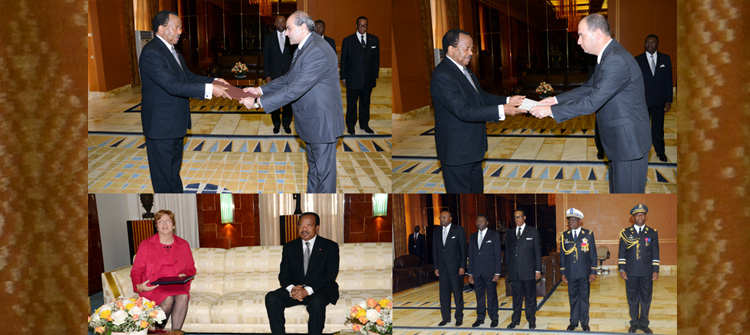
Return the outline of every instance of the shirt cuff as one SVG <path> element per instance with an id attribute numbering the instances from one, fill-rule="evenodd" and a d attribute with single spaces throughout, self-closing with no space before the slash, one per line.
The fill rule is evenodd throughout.
<path id="1" fill-rule="evenodd" d="M 312 288 L 313 287 L 306 286 L 302 287 L 307 291 L 309 295 L 312 295 L 314 292 Z"/>
<path id="2" fill-rule="evenodd" d="M 291 292 L 291 291 L 294 287 L 295 286 L 291 284 L 287 286 L 286 289 L 290 294 Z"/>
<path id="3" fill-rule="evenodd" d="M 503 106 L 505 105 L 498 105 L 499 122 L 500 121 L 504 121 L 505 119 L 504 108 Z"/>
<path id="4" fill-rule="evenodd" d="M 510 97 L 506 97 L 506 103 L 507 105 L 510 101 Z"/>
<path id="5" fill-rule="evenodd" d="M 213 84 L 211 83 L 206 83 L 205 85 L 204 94 L 204 98 L 206 99 L 210 99 L 212 98 Z"/>

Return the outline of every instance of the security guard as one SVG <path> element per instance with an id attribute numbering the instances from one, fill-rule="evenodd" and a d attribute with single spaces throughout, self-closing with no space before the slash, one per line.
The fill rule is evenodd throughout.
<path id="1" fill-rule="evenodd" d="M 570 208 L 566 212 L 567 222 L 570 229 L 557 235 L 561 248 L 561 268 L 562 280 L 568 284 L 568 290 L 570 309 L 570 324 L 566 330 L 573 331 L 580 321 L 583 331 L 590 331 L 589 322 L 589 307 L 590 283 L 596 279 L 596 269 L 597 253 L 594 233 L 590 230 L 581 228 L 581 221 L 584 216 L 582 212 L 574 208 Z"/>
<path id="2" fill-rule="evenodd" d="M 626 282 L 626 291 L 631 321 L 628 333 L 635 333 L 637 329 L 641 329 L 644 333 L 651 334 L 648 317 L 652 296 L 653 281 L 658 280 L 659 266 L 659 246 L 657 230 L 645 225 L 648 206 L 639 204 L 631 209 L 630 213 L 633 217 L 634 225 L 621 231 L 620 235 L 618 264 L 620 275 Z"/>

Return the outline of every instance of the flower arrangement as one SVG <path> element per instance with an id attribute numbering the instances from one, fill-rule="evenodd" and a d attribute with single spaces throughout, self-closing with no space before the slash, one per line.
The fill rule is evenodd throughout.
<path id="1" fill-rule="evenodd" d="M 350 313 L 346 317 L 346 324 L 352 324 L 352 329 L 368 335 L 368 332 L 376 333 L 381 335 L 392 334 L 392 309 L 393 305 L 390 297 L 380 300 L 379 301 L 371 298 L 361 302 L 350 309 Z"/>
<path id="2" fill-rule="evenodd" d="M 94 328 L 94 333 L 99 334 L 109 335 L 113 332 L 135 332 L 147 329 L 156 322 L 161 322 L 166 319 L 165 313 L 155 302 L 142 297 L 134 298 L 124 298 L 120 297 L 109 303 L 105 304 L 100 307 L 88 318 L 89 327 Z"/>
<path id="3" fill-rule="evenodd" d="M 548 96 L 554 92 L 554 90 L 550 84 L 542 81 L 536 89 L 535 92 L 541 95 L 542 96 Z"/>
<path id="4" fill-rule="evenodd" d="M 237 75 L 242 76 L 243 76 L 248 73 L 249 70 L 245 64 L 240 62 L 237 62 L 234 66 L 231 71 Z"/>

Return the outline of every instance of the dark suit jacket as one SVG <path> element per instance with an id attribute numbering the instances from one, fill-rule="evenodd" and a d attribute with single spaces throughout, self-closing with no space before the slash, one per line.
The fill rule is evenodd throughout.
<path id="1" fill-rule="evenodd" d="M 343 39 L 341 53 L 341 79 L 346 81 L 346 88 L 353 89 L 372 88 L 376 86 L 376 80 L 379 76 L 379 56 L 380 50 L 378 37 L 369 33 L 366 34 L 366 47 L 363 48 L 355 33 Z"/>
<path id="2" fill-rule="evenodd" d="M 645 52 L 635 57 L 635 58 L 642 72 L 645 87 L 646 101 L 648 107 L 664 107 L 667 102 L 673 102 L 672 77 L 672 68 L 670 56 L 661 52 L 657 52 L 655 73 L 652 75 L 648 62 L 648 58 Z"/>
<path id="3" fill-rule="evenodd" d="M 297 48 L 289 43 L 289 39 L 285 37 L 285 46 L 284 51 L 282 54 L 278 41 L 277 32 L 275 29 L 274 31 L 266 34 L 264 38 L 263 53 L 263 59 L 264 73 L 266 77 L 271 77 L 271 79 L 275 79 L 283 75 L 287 72 L 292 61 L 293 53 Z"/>
<path id="4" fill-rule="evenodd" d="M 576 279 L 587 278 L 592 274 L 596 274 L 597 253 L 595 240 L 593 232 L 582 227 L 580 233 L 574 241 L 571 230 L 563 232 L 563 236 L 562 247 L 560 257 L 560 265 L 561 274 L 566 276 L 569 279 Z M 574 248 L 576 250 L 567 255 L 563 250 L 571 250 Z"/>
<path id="5" fill-rule="evenodd" d="M 482 90 L 475 76 L 471 75 L 477 89 L 476 91 L 456 64 L 446 58 L 438 64 L 432 74 L 430 91 L 435 109 L 435 139 L 438 158 L 443 164 L 454 165 L 459 165 L 478 162 L 482 160 L 487 149 L 486 122 L 499 120 L 498 105 L 505 104 L 507 97 L 490 94 Z"/>
<path id="6" fill-rule="evenodd" d="M 418 234 L 417 240 L 414 239 L 414 234 L 410 234 L 408 237 L 409 243 L 409 254 L 416 255 L 420 257 L 420 259 L 424 258 L 425 248 L 425 234 Z"/>
<path id="7" fill-rule="evenodd" d="M 592 77 L 580 87 L 556 96 L 558 104 L 552 106 L 551 110 L 556 122 L 560 123 L 571 118 L 596 112 L 596 119 L 600 133 L 601 143 L 608 158 L 614 161 L 636 160 L 642 157 L 651 149 L 650 121 L 645 99 L 644 83 L 640 69 L 631 54 L 614 39 L 603 51 L 601 62 Z"/>
<path id="8" fill-rule="evenodd" d="M 618 270 L 625 270 L 629 277 L 651 277 L 653 272 L 659 272 L 660 259 L 659 256 L 659 243 L 657 230 L 644 225 L 644 229 L 640 235 L 636 234 L 635 228 L 632 226 L 621 231 L 619 244 L 618 265 Z M 634 243 L 637 241 L 637 245 L 633 243 L 632 247 L 628 248 L 628 240 Z"/>
<path id="9" fill-rule="evenodd" d="M 336 43 L 334 39 L 327 36 L 323 36 L 326 42 L 328 42 L 330 44 L 334 51 L 336 51 Z"/>
<path id="10" fill-rule="evenodd" d="M 446 274 L 451 275 L 458 275 L 459 268 L 467 269 L 467 259 L 466 238 L 465 233 L 463 228 L 452 223 L 444 246 L 442 240 L 442 226 L 435 227 L 433 231 L 433 241 L 432 245 L 435 268 L 439 270 L 440 275 Z"/>
<path id="11" fill-rule="evenodd" d="M 156 37 L 144 46 L 139 59 L 139 64 L 142 86 L 142 95 L 141 118 L 144 133 L 146 137 L 154 139 L 182 138 L 191 127 L 189 103 L 189 98 L 204 99 L 205 83 L 211 83 L 213 78 L 201 76 L 192 73 L 188 68 L 179 52 L 178 54 L 182 68 L 177 62 L 172 54 L 160 37 Z"/>
<path id="12" fill-rule="evenodd" d="M 506 234 L 506 250 L 505 254 L 507 271 L 509 280 L 535 280 L 535 271 L 541 272 L 541 259 L 540 236 L 538 230 L 527 223 L 520 237 L 516 239 L 517 226 L 511 227 Z"/>
<path id="13" fill-rule="evenodd" d="M 499 233 L 488 228 L 482 242 L 482 247 L 478 248 L 478 232 L 472 233 L 469 240 L 469 268 L 467 273 L 476 277 L 491 278 L 496 274 L 501 274 L 501 241 Z"/>
<path id="14" fill-rule="evenodd" d="M 343 107 L 341 93 L 341 89 L 338 78 L 338 64 L 336 54 L 324 40 L 317 33 L 311 33 L 286 74 L 262 86 L 264 94 L 260 100 L 265 111 L 269 112 L 280 108 L 287 104 L 292 103 L 296 131 L 302 141 L 309 143 L 332 143 L 342 136 L 344 130 Z"/>
<path id="15" fill-rule="evenodd" d="M 339 248 L 338 244 L 330 240 L 324 238 L 318 235 L 312 249 L 309 262 L 307 274 L 304 274 L 304 268 L 303 264 L 304 260 L 303 242 L 300 237 L 288 243 L 283 246 L 282 257 L 280 268 L 280 272 L 278 276 L 281 287 L 285 288 L 291 285 L 299 285 L 310 286 L 313 290 L 314 294 L 320 294 L 325 295 L 330 303 L 335 305 L 339 297 L 338 285 L 335 281 L 339 270 Z"/>

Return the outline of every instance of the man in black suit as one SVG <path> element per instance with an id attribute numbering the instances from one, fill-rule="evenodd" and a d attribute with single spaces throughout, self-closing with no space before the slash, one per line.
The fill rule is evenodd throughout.
<path id="1" fill-rule="evenodd" d="M 476 78 L 467 67 L 472 57 L 473 41 L 469 34 L 460 30 L 450 30 L 443 37 L 443 49 L 447 57 L 438 64 L 432 74 L 430 90 L 435 108 L 435 139 L 438 158 L 440 162 L 445 183 L 446 193 L 483 193 L 482 161 L 487 150 L 486 122 L 505 120 L 505 115 L 514 115 L 525 112 L 516 108 L 523 100 L 523 96 L 505 97 L 490 94 L 481 89 Z"/>
<path id="2" fill-rule="evenodd" d="M 512 329 L 519 325 L 523 303 L 525 302 L 526 318 L 529 324 L 529 329 L 535 329 L 536 325 L 535 313 L 537 308 L 536 295 L 536 281 L 541 278 L 541 257 L 540 236 L 537 229 L 525 223 L 526 216 L 522 210 L 516 210 L 514 214 L 514 221 L 517 226 L 506 234 L 506 247 L 505 258 L 507 270 L 506 280 L 510 282 L 512 291 L 513 311 L 511 322 L 506 328 Z"/>
<path id="3" fill-rule="evenodd" d="M 569 230 L 561 233 L 558 238 L 561 246 L 560 263 L 561 277 L 562 281 L 568 284 L 568 289 L 570 309 L 570 323 L 567 330 L 571 331 L 575 329 L 580 321 L 583 331 L 590 331 L 589 322 L 589 307 L 590 285 L 596 278 L 596 269 L 597 253 L 594 233 L 590 230 L 581 228 L 581 221 L 584 216 L 582 212 L 574 208 L 569 208 L 566 213 Z"/>
<path id="4" fill-rule="evenodd" d="M 266 76 L 266 81 L 269 82 L 282 76 L 287 73 L 291 64 L 293 52 L 297 48 L 290 44 L 288 39 L 285 35 L 286 25 L 286 19 L 282 16 L 276 16 L 274 23 L 276 30 L 265 35 L 263 49 L 263 56 L 264 72 Z M 270 112 L 273 124 L 273 134 L 279 133 L 282 123 L 286 134 L 291 134 L 291 130 L 290 126 L 292 121 L 293 115 L 291 104 L 287 104 L 281 108 Z"/>
<path id="5" fill-rule="evenodd" d="M 372 90 L 376 85 L 376 81 L 379 76 L 379 56 L 380 50 L 378 37 L 367 33 L 368 27 L 368 19 L 361 15 L 356 21 L 357 32 L 344 38 L 342 42 L 341 59 L 341 78 L 344 82 L 346 89 L 347 108 L 346 115 L 346 124 L 348 133 L 354 136 L 354 126 L 357 121 L 357 103 L 359 100 L 359 120 L 360 128 L 368 133 L 375 133 L 369 126 L 370 112 L 370 98 Z"/>
<path id="6" fill-rule="evenodd" d="M 477 319 L 471 326 L 476 327 L 484 323 L 485 315 L 488 312 L 491 322 L 490 328 L 498 327 L 498 300 L 496 286 L 501 274 L 501 241 L 500 236 L 496 231 L 488 229 L 488 218 L 484 215 L 479 215 L 476 220 L 477 232 L 471 234 L 469 241 L 469 269 L 468 274 L 469 282 L 475 286 L 475 290 L 477 302 Z"/>
<path id="7" fill-rule="evenodd" d="M 604 152 L 610 161 L 609 168 L 609 193 L 644 193 L 648 167 L 648 155 L 651 145 L 651 140 L 642 74 L 636 62 L 630 53 L 612 37 L 607 19 L 600 14 L 592 14 L 583 18 L 578 25 L 578 43 L 586 53 L 598 56 L 598 64 L 593 76 L 584 85 L 554 97 L 545 98 L 529 112 L 540 118 L 552 115 L 557 124 L 578 116 L 596 113 L 596 119 Z"/>
<path id="8" fill-rule="evenodd" d="M 334 39 L 326 36 L 324 35 L 326 27 L 325 24 L 326 23 L 322 20 L 316 20 L 315 23 L 315 32 L 321 36 L 330 44 L 334 51 L 336 51 L 336 44 Z"/>
<path id="9" fill-rule="evenodd" d="M 265 295 L 265 304 L 270 324 L 272 334 L 278 335 L 285 334 L 285 321 L 284 312 L 285 308 L 302 304 L 307 306 L 309 316 L 308 323 L 308 335 L 321 335 L 324 328 L 326 316 L 326 305 L 336 303 L 339 297 L 339 285 L 335 282 L 339 269 L 339 247 L 337 243 L 319 236 L 320 217 L 315 213 L 309 212 L 301 215 L 297 225 L 299 238 L 285 244 L 283 248 L 279 276 L 280 288 Z"/>
<path id="10" fill-rule="evenodd" d="M 409 238 L 409 254 L 418 256 L 421 264 L 424 261 L 425 245 L 425 235 L 419 233 L 420 229 L 420 226 L 416 225 L 414 232 Z"/>
<path id="11" fill-rule="evenodd" d="M 435 265 L 435 273 L 439 280 L 439 290 L 441 314 L 442 319 L 438 326 L 443 326 L 450 322 L 451 318 L 450 314 L 451 308 L 451 292 L 456 306 L 455 316 L 456 320 L 455 327 L 462 326 L 463 314 L 463 276 L 465 272 L 467 259 L 466 240 L 464 229 L 460 226 L 452 225 L 452 218 L 450 212 L 442 211 L 439 218 L 441 227 L 436 227 L 433 231 L 433 242 L 432 244 L 433 258 Z"/>
<path id="12" fill-rule="evenodd" d="M 658 36 L 651 34 L 646 37 L 645 44 L 645 52 L 635 57 L 636 60 L 641 69 L 645 87 L 646 101 L 651 119 L 651 133 L 654 149 L 660 161 L 667 163 L 668 159 L 665 153 L 664 130 L 664 115 L 670 110 L 673 99 L 672 80 L 672 70 L 671 59 L 669 55 L 657 52 L 659 41 Z"/>
<path id="13" fill-rule="evenodd" d="M 183 193 L 183 187 L 180 172 L 182 162 L 184 137 L 191 125 L 189 98 L 210 99 L 214 96 L 229 98 L 225 88 L 220 85 L 213 85 L 214 78 L 196 75 L 190 71 L 181 55 L 173 46 L 178 43 L 182 31 L 181 20 L 177 14 L 169 11 L 160 11 L 153 17 L 152 26 L 157 37 L 144 46 L 139 59 L 139 65 L 142 83 L 142 95 L 141 118 L 146 145 L 149 167 L 154 193 Z M 226 83 L 223 79 L 219 80 Z"/>
<path id="14" fill-rule="evenodd" d="M 276 109 L 291 102 L 294 109 L 295 129 L 301 140 L 305 142 L 309 169 L 308 170 L 307 193 L 336 193 L 336 145 L 339 137 L 343 136 L 343 109 L 336 54 L 319 35 L 313 34 L 314 22 L 309 15 L 301 11 L 295 11 L 288 19 L 285 33 L 291 44 L 298 45 L 289 70 L 286 74 L 260 87 L 245 87 L 244 91 L 264 96 L 257 98 L 245 98 L 239 101 L 248 108 L 263 108 L 267 111 Z"/>
<path id="15" fill-rule="evenodd" d="M 638 204 L 631 209 L 630 213 L 633 219 L 634 225 L 621 231 L 619 244 L 618 265 L 620 275 L 626 282 L 626 294 L 629 307 L 630 323 L 629 333 L 635 333 L 636 329 L 640 329 L 650 335 L 653 331 L 647 326 L 651 323 L 648 318 L 652 297 L 653 281 L 658 279 L 660 262 L 658 233 L 656 229 L 649 227 L 645 225 L 648 208 L 645 204 Z"/>

